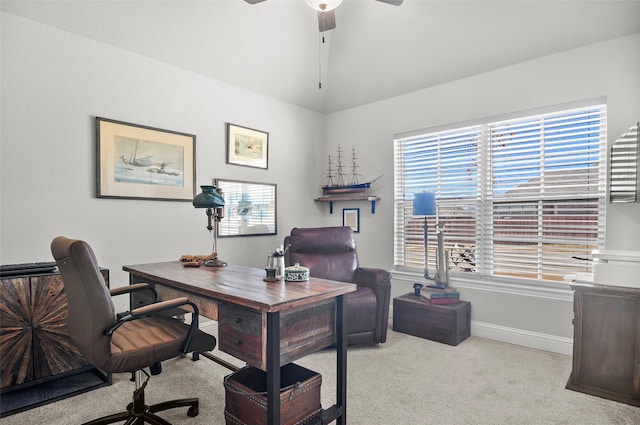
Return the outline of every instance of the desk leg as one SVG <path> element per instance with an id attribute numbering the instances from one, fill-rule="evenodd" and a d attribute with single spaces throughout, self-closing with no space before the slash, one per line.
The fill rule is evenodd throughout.
<path id="1" fill-rule="evenodd" d="M 346 425 L 347 395 L 347 317 L 346 298 L 345 294 L 337 297 L 337 322 L 336 326 L 337 336 L 337 395 L 336 393 L 337 406 L 341 414 L 336 421 L 336 425 Z"/>
<path id="2" fill-rule="evenodd" d="M 279 312 L 265 313 L 267 314 L 267 351 L 266 355 L 267 359 L 267 425 L 280 425 L 280 355 L 280 331 Z"/>

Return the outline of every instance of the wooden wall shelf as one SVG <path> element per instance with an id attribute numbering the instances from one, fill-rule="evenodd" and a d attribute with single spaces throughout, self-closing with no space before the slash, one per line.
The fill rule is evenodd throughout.
<path id="1" fill-rule="evenodd" d="M 321 197 L 315 199 L 316 202 L 329 202 L 329 211 L 331 215 L 333 212 L 333 203 L 336 202 L 366 201 L 371 202 L 371 210 L 372 214 L 376 214 L 375 213 L 376 202 L 380 201 L 380 197 L 374 196 L 327 196 Z"/>

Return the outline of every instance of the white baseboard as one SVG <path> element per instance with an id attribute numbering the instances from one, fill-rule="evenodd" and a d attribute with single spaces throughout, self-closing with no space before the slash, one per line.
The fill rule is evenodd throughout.
<path id="1" fill-rule="evenodd" d="M 471 321 L 471 334 L 480 337 L 522 346 L 571 356 L 573 349 L 573 339 L 569 338 L 546 334 L 539 333 L 487 323 Z"/>
<path id="2" fill-rule="evenodd" d="M 470 325 L 471 329 L 471 335 L 479 337 L 539 350 L 547 351 L 559 354 L 573 356 L 573 339 L 569 338 L 523 330 L 515 328 L 506 327 L 489 323 L 475 321 L 471 321 Z M 391 305 L 389 314 L 390 326 L 392 330 L 393 307 Z"/>

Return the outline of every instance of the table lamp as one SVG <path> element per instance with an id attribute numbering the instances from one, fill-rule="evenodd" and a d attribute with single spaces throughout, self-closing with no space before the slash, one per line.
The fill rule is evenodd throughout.
<path id="1" fill-rule="evenodd" d="M 428 267 L 428 241 L 427 220 L 427 216 L 431 216 L 436 215 L 436 208 L 435 193 L 431 192 L 420 192 L 414 194 L 413 203 L 413 216 L 424 216 L 424 260 L 425 268 L 424 275 L 425 279 L 430 279 Z"/>
<path id="2" fill-rule="evenodd" d="M 217 225 L 224 216 L 224 207 L 225 203 L 223 193 L 213 185 L 201 185 L 202 192 L 196 195 L 193 200 L 193 206 L 196 208 L 206 208 L 206 212 L 208 219 L 208 224 L 207 229 L 211 232 L 213 229 L 213 244 L 212 257 L 204 262 L 204 265 L 218 267 L 228 265 L 217 258 Z M 216 221 L 212 227 L 212 219 Z"/>

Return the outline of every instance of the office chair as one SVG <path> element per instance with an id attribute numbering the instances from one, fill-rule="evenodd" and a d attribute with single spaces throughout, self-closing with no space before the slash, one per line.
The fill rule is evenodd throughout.
<path id="1" fill-rule="evenodd" d="M 192 352 L 211 351 L 216 345 L 215 337 L 198 330 L 198 308 L 185 297 L 154 303 L 117 316 L 112 299 L 113 295 L 129 294 L 135 291 L 153 289 L 144 283 L 108 290 L 99 269 L 98 263 L 91 248 L 86 242 L 59 236 L 52 241 L 51 250 L 59 268 L 68 302 L 68 331 L 71 339 L 85 359 L 106 373 L 134 372 L 136 386 L 132 402 L 128 404 L 127 410 L 88 422 L 87 425 L 99 425 L 125 421 L 126 425 L 140 424 L 172 425 L 154 413 L 177 407 L 189 407 L 187 414 L 192 418 L 198 414 L 199 402 L 197 398 L 174 400 L 149 406 L 145 404 L 144 391 L 150 376 L 161 373 L 160 362 Z M 162 316 L 152 314 L 178 308 L 192 308 L 192 320 L 190 325 L 166 315 Z M 146 372 L 143 368 L 149 368 L 150 372 Z M 146 377 L 143 383 L 143 373 Z"/>

